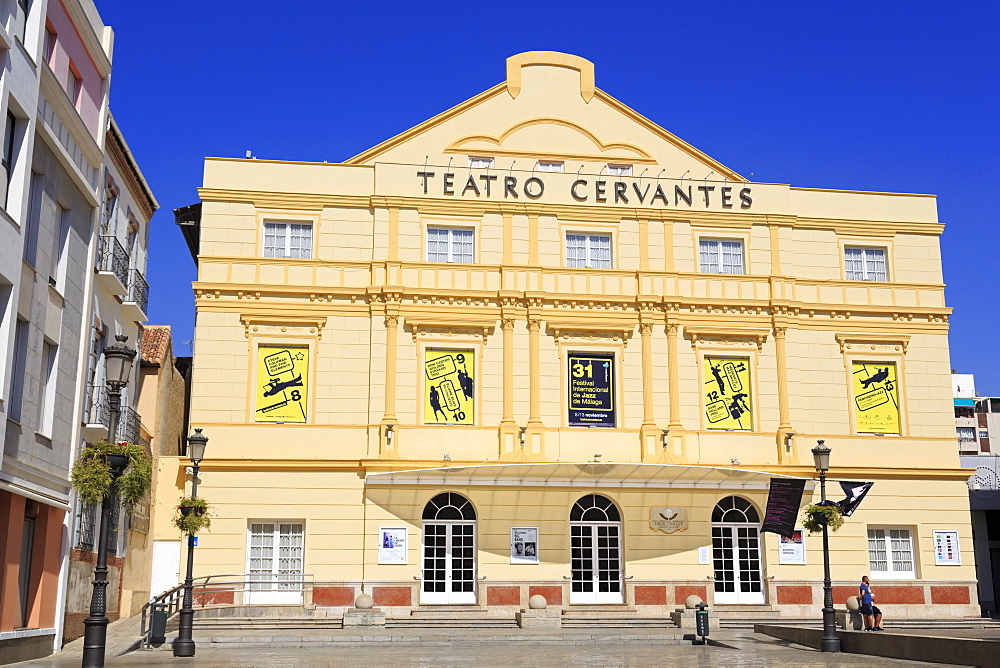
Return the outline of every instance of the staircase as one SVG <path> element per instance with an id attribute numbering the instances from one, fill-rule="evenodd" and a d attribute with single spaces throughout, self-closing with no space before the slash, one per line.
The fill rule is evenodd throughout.
<path id="1" fill-rule="evenodd" d="M 664 616 L 638 616 L 635 608 L 623 606 L 589 606 L 585 608 L 576 608 L 562 610 L 561 626 L 568 629 L 577 628 L 581 629 L 600 628 L 655 628 L 677 630 L 670 617 Z"/>
<path id="2" fill-rule="evenodd" d="M 422 606 L 416 609 L 412 610 L 409 617 L 386 617 L 386 628 L 391 629 L 420 628 L 488 628 L 497 629 L 518 628 L 513 614 L 503 615 L 490 615 L 486 608 L 474 605 L 466 606 L 449 606 Z"/>

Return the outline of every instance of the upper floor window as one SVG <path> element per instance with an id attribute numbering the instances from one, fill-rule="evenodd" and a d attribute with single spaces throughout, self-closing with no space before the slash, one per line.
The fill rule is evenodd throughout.
<path id="1" fill-rule="evenodd" d="M 27 19 L 30 9 L 30 0 L 16 0 L 14 11 L 12 15 L 12 21 L 10 31 L 11 35 L 23 43 L 25 38 L 26 26 Z"/>
<path id="2" fill-rule="evenodd" d="M 958 440 L 961 442 L 975 442 L 976 438 L 976 429 L 973 427 L 958 427 L 956 428 Z"/>
<path id="3" fill-rule="evenodd" d="M 564 162 L 560 161 L 553 161 L 539 160 L 537 164 L 537 170 L 543 172 L 564 172 Z"/>
<path id="4" fill-rule="evenodd" d="M 916 577 L 912 535 L 909 528 L 889 527 L 869 527 L 868 534 L 870 573 L 888 579 Z"/>
<path id="5" fill-rule="evenodd" d="M 612 175 L 627 176 L 632 176 L 633 166 L 630 164 L 612 164 L 610 163 L 607 165 L 608 169 L 608 173 Z"/>
<path id="6" fill-rule="evenodd" d="M 612 269 L 611 248 L 611 236 L 599 234 L 571 234 L 566 234 L 566 259 L 568 267 L 575 268 Z"/>
<path id="7" fill-rule="evenodd" d="M 474 263 L 474 233 L 472 229 L 441 227 L 428 227 L 427 232 L 427 262 Z"/>
<path id="8" fill-rule="evenodd" d="M 885 254 L 885 248 L 857 247 L 845 247 L 845 267 L 847 280 L 880 281 L 887 281 Z"/>
<path id="9" fill-rule="evenodd" d="M 490 157 L 485 157 L 469 156 L 469 168 L 490 168 L 494 167 L 494 158 Z"/>
<path id="10" fill-rule="evenodd" d="M 45 62 L 51 64 L 52 56 L 54 52 L 54 49 L 57 38 L 57 34 L 53 27 L 47 23 L 45 27 L 45 36 L 43 58 Z"/>
<path id="11" fill-rule="evenodd" d="M 2 169 L 3 182 L 1 185 L 0 196 L 3 209 L 7 208 L 8 200 L 16 155 L 16 140 L 17 118 L 8 110 L 6 118 L 3 141 L 2 162 L 0 162 Z"/>
<path id="12" fill-rule="evenodd" d="M 78 103 L 82 92 L 83 80 L 72 60 L 71 60 L 68 67 L 66 85 L 66 93 L 75 107 Z"/>
<path id="13" fill-rule="evenodd" d="M 117 186 L 109 174 L 108 176 L 105 191 L 104 208 L 101 226 L 101 236 L 114 235 L 116 232 L 112 225 L 117 209 L 119 191 Z"/>
<path id="14" fill-rule="evenodd" d="M 742 240 L 704 239 L 699 239 L 700 261 L 700 271 L 704 273 L 729 274 L 744 274 L 743 245 Z"/>
<path id="15" fill-rule="evenodd" d="M 280 221 L 264 221 L 264 257 L 310 259 L 312 246 L 312 225 L 308 223 L 300 223 Z"/>

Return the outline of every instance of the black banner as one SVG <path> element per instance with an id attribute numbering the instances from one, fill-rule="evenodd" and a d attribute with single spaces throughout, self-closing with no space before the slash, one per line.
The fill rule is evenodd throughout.
<path id="1" fill-rule="evenodd" d="M 842 515 L 848 517 L 856 510 L 874 483 L 870 482 L 839 481 L 843 491 L 848 496 L 842 501 L 838 502 Z"/>
<path id="2" fill-rule="evenodd" d="M 616 427 L 616 418 L 614 376 L 614 356 L 609 354 L 579 354 L 571 353 L 568 357 L 569 376 L 568 389 L 568 425 L 574 426 Z"/>
<path id="3" fill-rule="evenodd" d="M 771 478 L 768 498 L 764 521 L 760 532 L 771 532 L 786 537 L 791 537 L 793 533 L 797 519 L 806 480 L 791 478 Z"/>

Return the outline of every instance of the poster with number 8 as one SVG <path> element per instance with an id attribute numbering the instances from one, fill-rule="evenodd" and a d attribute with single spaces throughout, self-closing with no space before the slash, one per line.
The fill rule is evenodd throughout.
<path id="1" fill-rule="evenodd" d="M 425 388 L 424 424 L 474 424 L 474 404 L 475 358 L 474 352 L 470 350 L 457 350 L 427 349 L 424 354 Z"/>
<path id="2" fill-rule="evenodd" d="M 305 423 L 307 416 L 307 392 L 309 351 L 308 347 L 273 345 L 260 345 L 258 349 L 258 367 L 257 372 L 255 422 L 272 422 Z"/>

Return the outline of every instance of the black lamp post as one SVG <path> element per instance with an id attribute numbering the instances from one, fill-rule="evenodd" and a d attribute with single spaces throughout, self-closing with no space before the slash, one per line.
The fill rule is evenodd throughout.
<path id="1" fill-rule="evenodd" d="M 193 637 L 193 572 L 195 537 L 189 533 L 187 545 L 187 564 L 182 607 L 179 612 L 178 635 L 172 645 L 174 657 L 189 657 L 195 655 L 196 647 Z M 188 455 L 193 465 L 191 500 L 197 498 L 197 492 L 199 465 L 203 458 L 208 438 L 202 434 L 202 428 L 195 428 L 195 434 L 188 437 Z M 198 512 L 193 507 L 190 512 Z"/>
<path id="2" fill-rule="evenodd" d="M 107 626 L 109 621 L 106 615 L 106 591 L 108 583 L 107 551 L 113 502 L 113 491 L 109 489 L 102 500 L 100 529 L 98 542 L 97 559 L 89 615 L 84 621 L 85 628 L 82 667 L 87 668 L 104 666 Z M 117 344 L 106 347 L 104 351 L 109 410 L 108 441 L 114 443 L 116 438 L 121 405 L 121 392 L 128 382 L 137 351 L 126 345 L 127 335 L 117 335 Z M 128 466 L 128 459 L 122 455 L 107 455 L 108 465 L 113 478 L 118 478 Z"/>
<path id="3" fill-rule="evenodd" d="M 822 609 L 823 619 L 823 635 L 821 641 L 821 652 L 841 652 L 841 642 L 836 633 L 830 566 L 830 559 L 827 522 L 823 520 L 822 527 L 824 570 L 824 605 Z M 829 467 L 831 449 L 825 445 L 824 439 L 818 439 L 818 444 L 812 451 L 815 467 L 819 474 L 821 490 L 821 503 L 826 506 L 826 473 Z"/>

